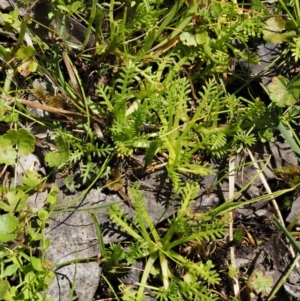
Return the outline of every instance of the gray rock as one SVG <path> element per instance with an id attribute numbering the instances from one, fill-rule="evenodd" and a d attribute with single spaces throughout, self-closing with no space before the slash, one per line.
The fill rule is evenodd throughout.
<path id="1" fill-rule="evenodd" d="M 293 202 L 290 214 L 288 216 L 286 219 L 287 222 L 291 222 L 295 219 L 299 217 L 300 217 L 300 197 L 297 197 L 295 201 Z M 297 225 L 300 225 L 300 221 L 298 221 Z"/>
<path id="2" fill-rule="evenodd" d="M 126 204 L 116 194 L 112 195 L 103 194 L 99 189 L 90 191 L 83 199 L 78 192 L 70 197 L 61 192 L 57 210 L 63 211 L 52 214 L 48 229 L 46 235 L 51 241 L 51 246 L 47 251 L 46 258 L 55 265 L 59 265 L 81 259 L 96 258 L 99 254 L 99 248 L 95 226 L 91 217 L 91 213 L 95 214 L 103 232 L 105 243 L 116 242 L 125 239 L 129 239 L 127 235 L 110 222 L 108 214 L 109 206 L 114 203 L 120 203 L 120 207 L 124 210 L 124 214 L 133 215 L 133 209 Z M 71 293 L 72 283 L 74 283 L 74 292 L 78 301 L 91 301 L 99 284 L 101 269 L 97 262 L 83 263 L 77 264 L 73 262 L 63 268 L 58 268 L 54 270 L 57 277 L 48 290 L 48 296 L 56 300 L 65 301 L 69 300 Z M 166 192 L 168 185 L 164 181 L 164 173 L 160 171 L 152 174 L 146 183 L 153 188 L 144 192 L 145 205 L 152 220 L 155 223 L 170 216 L 175 210 L 174 203 L 168 208 L 169 197 Z M 163 185 L 164 188 L 159 189 L 157 185 Z M 134 276 L 128 275 L 128 279 Z"/>
<path id="3" fill-rule="evenodd" d="M 80 199 L 68 209 L 73 210 L 72 212 L 53 214 L 46 235 L 51 241 L 51 245 L 46 254 L 46 258 L 55 265 L 64 264 L 68 262 L 95 257 L 99 254 L 99 250 L 95 228 L 91 216 L 91 212 L 96 212 L 99 205 L 106 201 L 106 196 L 99 191 L 94 190 L 90 192 L 86 198 Z M 78 301 L 88 300 L 92 300 L 99 283 L 101 270 L 97 262 L 89 262 L 87 263 L 71 264 L 54 270 L 56 274 L 56 278 L 49 287 L 48 296 L 53 298 L 54 300 L 69 301 L 72 289 Z M 61 209 L 69 207 L 61 203 L 68 202 L 80 195 L 79 193 L 71 197 L 67 197 L 61 193 L 60 205 Z M 89 211 L 79 211 L 88 207 L 94 207 Z"/>

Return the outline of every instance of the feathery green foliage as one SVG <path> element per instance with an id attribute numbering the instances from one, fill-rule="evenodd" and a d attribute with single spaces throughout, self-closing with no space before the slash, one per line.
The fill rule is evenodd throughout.
<path id="1" fill-rule="evenodd" d="M 135 240 L 130 246 L 128 252 L 123 250 L 120 254 L 119 258 L 130 264 L 143 258 L 148 258 L 147 264 L 142 276 L 142 279 L 136 295 L 136 300 L 142 300 L 144 289 L 144 285 L 150 281 L 150 271 L 159 264 L 159 271 L 162 275 L 164 289 L 155 293 L 158 297 L 163 298 L 169 295 L 180 298 L 196 298 L 200 297 L 206 300 L 217 300 L 216 295 L 209 288 L 209 284 L 214 284 L 219 283 L 220 279 L 218 273 L 214 270 L 214 266 L 211 260 L 194 262 L 179 254 L 176 248 L 180 246 L 197 240 L 199 243 L 208 242 L 216 239 L 222 237 L 226 229 L 226 224 L 216 220 L 211 220 L 208 222 L 201 222 L 192 218 L 191 207 L 199 190 L 199 186 L 194 183 L 187 183 L 182 190 L 182 201 L 176 215 L 169 220 L 170 226 L 166 233 L 162 236 L 155 228 L 145 207 L 143 196 L 137 184 L 128 191 L 135 209 L 132 219 L 127 216 L 116 205 L 110 206 L 110 216 L 112 221 Z M 181 280 L 174 274 L 172 262 L 176 263 L 177 269 L 183 269 L 185 275 Z M 181 287 L 178 291 L 173 291 L 174 287 Z"/>

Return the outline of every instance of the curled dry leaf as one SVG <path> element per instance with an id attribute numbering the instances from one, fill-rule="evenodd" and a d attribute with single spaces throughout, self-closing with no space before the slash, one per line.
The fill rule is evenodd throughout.
<path id="1" fill-rule="evenodd" d="M 114 167 L 111 171 L 111 174 L 110 179 L 109 179 L 106 181 L 107 187 L 109 190 L 114 191 L 118 191 L 124 186 L 124 182 L 121 177 L 121 173 L 119 169 L 115 168 Z"/>

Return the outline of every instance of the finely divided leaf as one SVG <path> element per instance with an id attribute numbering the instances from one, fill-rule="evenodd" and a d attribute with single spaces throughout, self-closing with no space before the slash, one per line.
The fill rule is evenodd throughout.
<path id="1" fill-rule="evenodd" d="M 256 294 L 263 294 L 263 296 L 264 296 L 270 293 L 273 283 L 273 279 L 269 276 L 264 275 L 261 271 L 257 270 L 254 270 L 250 277 L 248 281 L 247 287 L 253 292 Z"/>

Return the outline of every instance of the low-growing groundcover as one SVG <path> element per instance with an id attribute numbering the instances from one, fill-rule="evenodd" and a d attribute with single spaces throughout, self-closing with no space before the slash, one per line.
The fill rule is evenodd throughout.
<path id="1" fill-rule="evenodd" d="M 268 3 L 256 0 L 251 3 L 215 0 L 173 1 L 152 0 L 116 2 L 54 0 L 50 1 L 19 0 L 11 8 L 0 13 L 1 34 L 4 40 L 0 46 L 1 74 L 0 120 L 1 124 L 0 149 L 1 176 L 0 261 L 1 265 L 0 300 L 48 300 L 45 293 L 54 276 L 52 263 L 45 260 L 45 255 L 52 242 L 44 236 L 48 221 L 55 210 L 59 190 L 53 179 L 57 174 L 64 179 L 64 189 L 88 192 L 91 188 L 98 187 L 119 193 L 135 211 L 131 219 L 115 205 L 110 206 L 109 214 L 113 223 L 122 228 L 133 239 L 130 248 L 123 248 L 121 244 L 104 245 L 101 228 L 95 219 L 101 253 L 99 263 L 104 267 L 103 277 L 106 281 L 108 295 L 119 300 L 146 300 L 145 288 L 158 300 L 238 300 L 241 291 L 263 297 L 270 293 L 272 281 L 255 269 L 245 284 L 243 273 L 227 263 L 221 268 L 214 260 L 231 222 L 233 209 L 268 198 L 264 196 L 250 199 L 244 203 L 233 203 L 233 193 L 221 206 L 199 213 L 191 209 L 199 191 L 198 179 L 215 174 L 219 179 L 234 169 L 227 166 L 220 174 L 211 167 L 212 160 L 228 159 L 258 143 L 275 142 L 279 131 L 289 143 L 296 155 L 300 154 L 298 137 L 292 129 L 300 112 L 296 104 L 299 98 L 299 76 L 275 74 L 270 83 L 253 93 L 251 66 L 260 63 L 260 57 L 252 46 L 254 41 L 277 43 L 282 46 L 282 51 L 275 60 L 256 77 L 256 82 L 270 70 L 288 66 L 296 68 L 300 53 L 298 33 L 300 26 L 298 1 Z M 165 169 L 173 188 L 174 199 L 180 200 L 177 211 L 164 225 L 164 232 L 149 217 L 138 184 L 127 184 L 123 177 L 150 173 L 159 168 Z M 122 286 L 114 286 L 114 269 L 129 266 L 142 259 L 145 265 L 137 290 Z M 44 207 L 34 211 L 26 202 L 35 192 L 47 190 L 47 194 Z M 25 168 L 20 163 L 21 157 L 37 154 L 44 169 L 35 170 L 33 165 Z M 247 232 L 238 230 L 226 243 L 225 258 L 229 247 L 241 245 Z M 244 283 L 247 289 L 236 290 L 233 285 L 237 282 Z"/>

